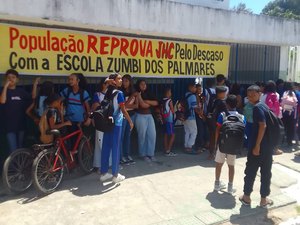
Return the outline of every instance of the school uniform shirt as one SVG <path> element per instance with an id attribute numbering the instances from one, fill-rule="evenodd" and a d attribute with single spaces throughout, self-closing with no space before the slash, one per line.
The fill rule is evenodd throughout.
<path id="1" fill-rule="evenodd" d="M 101 92 L 96 92 L 94 95 L 93 99 L 93 103 L 101 103 L 103 100 L 105 96 L 105 93 Z"/>
<path id="2" fill-rule="evenodd" d="M 114 92 L 118 91 L 118 94 L 114 97 L 113 102 L 114 110 L 113 117 L 115 125 L 116 126 L 122 126 L 123 120 L 123 114 L 121 110 L 120 105 L 124 105 L 125 104 L 125 100 L 124 95 L 122 91 L 116 90 L 114 90 L 113 93 L 116 93 Z"/>
<path id="3" fill-rule="evenodd" d="M 194 120 L 196 119 L 195 115 L 195 111 L 194 110 L 197 106 L 197 100 L 196 95 L 190 92 L 187 92 L 185 95 L 186 98 L 189 94 L 190 95 L 187 99 L 188 106 L 188 110 L 190 110 L 190 116 L 186 119 L 189 120 Z"/>
<path id="4" fill-rule="evenodd" d="M 171 99 L 167 98 L 163 98 L 164 104 L 165 104 L 164 107 L 165 112 L 164 113 L 169 115 L 165 118 L 163 118 L 165 122 L 169 123 L 173 123 L 174 119 L 174 116 L 172 112 L 171 113 L 170 105 Z"/>
<path id="5" fill-rule="evenodd" d="M 3 106 L 3 116 L 4 128 L 6 132 L 13 132 L 24 131 L 25 127 L 25 112 L 27 108 L 30 104 L 32 99 L 30 95 L 24 89 L 17 87 L 14 89 L 7 89 L 7 97 L 6 102 Z"/>
<path id="6" fill-rule="evenodd" d="M 88 92 L 84 90 L 83 93 L 83 102 L 81 102 L 80 95 L 80 91 L 79 91 L 76 93 L 75 94 L 72 90 L 69 95 L 68 97 L 68 89 L 70 88 L 65 88 L 64 90 L 60 92 L 60 95 L 63 97 L 67 98 L 66 100 L 68 103 L 66 110 L 66 116 L 68 119 L 69 120 L 73 122 L 83 122 L 84 120 L 84 116 L 85 110 L 84 102 L 88 101 L 90 100 L 90 98 Z"/>

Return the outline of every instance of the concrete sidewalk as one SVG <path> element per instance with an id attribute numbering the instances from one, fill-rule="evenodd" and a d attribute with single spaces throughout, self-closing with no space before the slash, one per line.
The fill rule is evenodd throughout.
<path id="1" fill-rule="evenodd" d="M 139 225 L 177 225 L 181 224 L 188 225 L 213 224 L 228 221 L 232 221 L 238 218 L 259 213 L 267 213 L 268 210 L 258 207 L 259 201 L 259 189 L 260 181 L 259 176 L 256 180 L 251 207 L 242 206 L 238 199 L 239 195 L 242 194 L 244 172 L 246 157 L 239 157 L 236 164 L 236 174 L 234 183 L 237 190 L 236 197 L 224 192 L 217 193 L 213 191 L 214 179 L 214 162 L 206 160 L 207 152 L 200 155 L 187 155 L 182 153 L 175 157 L 164 157 L 161 153 L 157 153 L 158 162 L 150 164 L 140 160 L 134 165 L 126 166 L 121 170 L 122 174 L 126 175 L 127 179 L 119 185 L 114 185 L 110 183 L 100 184 L 98 174 L 82 176 L 75 172 L 66 176 L 62 185 L 59 190 L 52 194 L 44 197 L 38 197 L 33 189 L 20 196 L 4 196 L 0 198 L 1 203 L 0 208 L 0 224 L 10 225 L 41 224 L 45 225 L 62 224 L 70 224 L 75 225 L 79 224 L 130 225 L 134 224 Z M 274 201 L 273 209 L 289 204 L 295 203 L 295 198 L 282 192 L 280 187 L 288 187 L 298 182 L 296 178 L 279 170 L 277 166 L 274 166 L 270 198 Z M 274 163 L 280 162 L 298 168 L 299 162 L 293 161 L 294 165 L 290 162 L 294 153 L 290 152 L 280 156 L 275 156 Z M 227 166 L 223 165 L 222 180 L 227 183 Z"/>

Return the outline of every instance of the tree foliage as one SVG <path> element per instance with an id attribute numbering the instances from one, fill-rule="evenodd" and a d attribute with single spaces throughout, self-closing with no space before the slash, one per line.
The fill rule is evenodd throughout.
<path id="1" fill-rule="evenodd" d="M 291 19 L 296 19 L 300 20 L 300 0 L 273 0 L 273 1 L 267 4 L 262 11 L 262 15 L 263 14 L 271 16 L 281 17 Z"/>
<path id="2" fill-rule="evenodd" d="M 240 3 L 236 6 L 232 8 L 234 9 L 231 9 L 236 12 L 243 13 L 251 14 L 253 13 L 251 9 L 247 8 L 246 4 L 244 3 Z"/>

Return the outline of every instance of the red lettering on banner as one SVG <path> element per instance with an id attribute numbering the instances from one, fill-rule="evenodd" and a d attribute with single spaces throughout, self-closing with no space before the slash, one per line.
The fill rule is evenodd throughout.
<path id="1" fill-rule="evenodd" d="M 105 55 L 109 53 L 107 50 L 104 49 L 106 48 L 110 45 L 106 42 L 111 38 L 109 37 L 107 37 L 103 36 L 105 37 L 100 37 L 100 53 L 101 55 Z"/>
<path id="2" fill-rule="evenodd" d="M 121 56 L 123 52 L 126 56 L 128 56 L 127 49 L 129 45 L 129 43 L 127 39 L 123 38 L 121 38 L 120 54 Z"/>
<path id="3" fill-rule="evenodd" d="M 11 27 L 9 28 L 10 40 L 10 48 L 13 48 L 13 44 L 14 40 L 16 40 L 18 38 L 19 34 L 19 30 L 13 27 Z"/>
<path id="4" fill-rule="evenodd" d="M 111 46 L 110 55 L 113 55 L 113 53 L 115 49 L 116 48 L 120 46 L 120 40 L 118 38 L 114 37 L 112 37 Z"/>
<path id="5" fill-rule="evenodd" d="M 90 53 L 91 49 L 94 53 L 98 54 L 98 51 L 96 47 L 97 41 L 97 37 L 93 35 L 88 35 L 88 42 L 87 49 L 87 53 Z"/>

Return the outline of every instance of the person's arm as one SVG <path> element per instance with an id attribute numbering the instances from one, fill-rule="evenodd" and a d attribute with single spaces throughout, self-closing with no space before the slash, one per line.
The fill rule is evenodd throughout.
<path id="1" fill-rule="evenodd" d="M 224 115 L 220 114 L 217 119 L 216 127 L 215 138 L 215 148 L 217 148 L 219 136 L 221 127 L 222 127 L 223 121 L 223 116 Z"/>
<path id="2" fill-rule="evenodd" d="M 120 108 L 124 116 L 128 122 L 130 126 L 131 131 L 132 130 L 134 126 L 134 125 L 126 109 L 125 108 L 125 104 L 120 104 Z"/>
<path id="3" fill-rule="evenodd" d="M 5 84 L 1 94 L 0 102 L 1 104 L 5 104 L 7 99 L 7 90 L 10 83 L 10 81 L 7 81 Z"/>
<path id="4" fill-rule="evenodd" d="M 37 95 L 37 91 L 38 85 L 40 81 L 40 77 L 39 77 L 35 79 L 33 86 L 32 95 L 32 99 L 36 99 Z"/>
<path id="5" fill-rule="evenodd" d="M 100 104 L 99 102 L 95 102 L 92 104 L 91 111 L 95 111 L 97 108 L 98 106 L 99 108 Z"/>
<path id="6" fill-rule="evenodd" d="M 69 121 L 63 122 L 59 124 L 55 124 L 55 117 L 53 113 L 48 120 L 50 130 L 57 129 L 59 129 L 65 126 L 72 126 L 72 125 L 71 121 Z"/>
<path id="7" fill-rule="evenodd" d="M 128 99 L 125 104 L 126 109 L 137 109 L 138 107 L 138 100 L 136 96 L 136 94 L 132 94 Z M 132 102 L 133 100 L 133 104 Z"/>
<path id="8" fill-rule="evenodd" d="M 137 96 L 138 102 L 140 108 L 147 109 L 151 107 L 152 106 L 146 103 L 145 102 L 142 98 L 140 92 Z"/>
<path id="9" fill-rule="evenodd" d="M 255 146 L 252 151 L 253 155 L 257 156 L 260 155 L 260 145 L 265 133 L 266 127 L 266 122 L 259 122 L 258 134 L 257 137 Z"/>
<path id="10" fill-rule="evenodd" d="M 38 125 L 40 120 L 33 112 L 33 111 L 35 107 L 35 102 L 33 101 L 30 106 L 26 109 L 26 114 L 33 120 L 36 125 Z"/>
<path id="11" fill-rule="evenodd" d="M 154 100 L 144 100 L 145 103 L 151 106 L 158 106 L 159 105 L 158 101 Z"/>
<path id="12" fill-rule="evenodd" d="M 172 100 L 170 100 L 170 104 L 169 107 L 170 105 L 170 110 L 172 113 L 173 115 L 175 111 L 174 112 L 174 108 Z"/>

